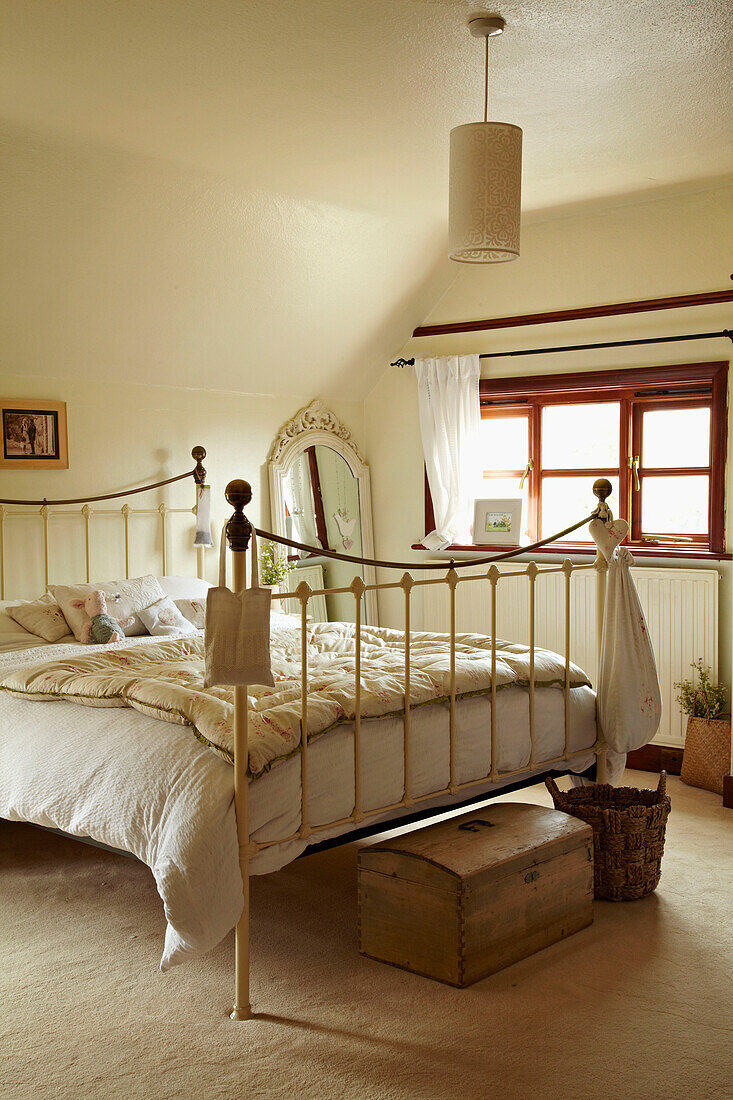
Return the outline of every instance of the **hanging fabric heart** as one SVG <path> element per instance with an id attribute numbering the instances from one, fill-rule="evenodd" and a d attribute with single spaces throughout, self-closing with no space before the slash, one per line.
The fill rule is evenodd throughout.
<path id="1" fill-rule="evenodd" d="M 624 519 L 617 519 L 610 523 L 605 523 L 599 519 L 594 519 L 589 524 L 589 531 L 598 548 L 609 564 L 613 556 L 613 552 L 628 535 L 629 531 L 629 524 Z"/>

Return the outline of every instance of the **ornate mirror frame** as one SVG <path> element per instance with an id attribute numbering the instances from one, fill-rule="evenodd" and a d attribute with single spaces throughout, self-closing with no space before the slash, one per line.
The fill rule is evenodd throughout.
<path id="1" fill-rule="evenodd" d="M 284 480 L 295 459 L 309 447 L 319 444 L 329 447 L 342 456 L 359 485 L 359 493 L 362 552 L 364 557 L 374 557 L 374 548 L 369 467 L 362 458 L 351 431 L 317 398 L 282 427 L 273 445 L 268 462 L 272 532 L 287 538 L 285 522 Z M 364 592 L 365 621 L 371 625 L 377 625 L 378 619 L 376 591 Z M 355 573 L 362 569 L 365 585 L 376 585 L 375 567 L 355 565 Z"/>

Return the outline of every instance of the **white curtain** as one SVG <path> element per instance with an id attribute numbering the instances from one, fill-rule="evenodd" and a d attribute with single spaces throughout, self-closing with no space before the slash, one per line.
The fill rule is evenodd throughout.
<path id="1" fill-rule="evenodd" d="M 619 753 L 625 753 L 646 745 L 656 734 L 661 717 L 662 703 L 655 658 L 646 623 L 630 568 L 634 560 L 628 548 L 618 545 L 628 533 L 628 524 L 623 519 L 604 524 L 599 518 L 588 524 L 591 535 L 608 563 L 608 570 L 598 687 L 599 721 L 609 747 Z"/>
<path id="2" fill-rule="evenodd" d="M 480 419 L 479 394 L 480 363 L 478 355 L 422 359 L 415 362 L 418 387 L 420 426 L 428 480 L 434 508 L 435 529 L 421 541 L 428 550 L 440 550 L 454 542 L 469 542 L 478 467 L 478 446 Z"/>
<path id="3" fill-rule="evenodd" d="M 293 532 L 292 537 L 296 540 L 312 546 L 320 546 L 316 526 L 314 502 L 307 455 L 300 454 L 294 461 L 283 481 L 283 492 L 285 504 L 292 521 Z"/>

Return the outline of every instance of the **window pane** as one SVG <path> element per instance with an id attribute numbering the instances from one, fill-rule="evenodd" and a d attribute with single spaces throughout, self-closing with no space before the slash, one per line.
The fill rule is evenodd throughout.
<path id="1" fill-rule="evenodd" d="M 612 403 L 546 406 L 542 411 L 542 464 L 544 469 L 619 468 L 620 440 L 620 403 Z"/>
<path id="2" fill-rule="evenodd" d="M 521 526 L 522 534 L 528 536 L 529 515 L 528 510 L 528 480 L 522 490 L 519 489 L 519 477 L 507 478 L 502 477 L 494 478 L 484 477 L 481 482 L 480 499 L 516 499 L 522 497 L 522 521 Z"/>
<path id="3" fill-rule="evenodd" d="M 650 534 L 706 534 L 708 530 L 708 508 L 709 478 L 705 476 L 677 476 L 673 477 L 648 477 L 642 479 L 642 532 Z"/>
<path id="4" fill-rule="evenodd" d="M 592 481 L 586 476 L 580 477 L 543 477 L 542 482 L 542 514 L 541 537 L 545 538 L 576 522 L 585 516 L 589 516 L 599 502 L 592 492 Z M 618 477 L 610 477 L 614 489 L 608 502 L 615 515 L 618 511 Z M 567 538 L 572 541 L 592 541 L 586 526 Z"/>
<path id="5" fill-rule="evenodd" d="M 647 411 L 643 413 L 642 430 L 642 467 L 663 467 L 708 466 L 710 462 L 710 408 L 689 408 Z"/>
<path id="6" fill-rule="evenodd" d="M 528 416 L 516 416 L 514 417 L 496 417 L 482 418 L 480 432 L 480 453 L 483 470 L 524 470 L 528 459 Z"/>

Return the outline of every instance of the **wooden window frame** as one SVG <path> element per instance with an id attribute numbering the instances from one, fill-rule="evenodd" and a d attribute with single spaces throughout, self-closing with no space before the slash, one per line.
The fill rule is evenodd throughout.
<path id="1" fill-rule="evenodd" d="M 715 467 L 713 440 L 713 415 L 712 401 L 693 397 L 665 398 L 638 400 L 632 411 L 632 441 L 631 450 L 634 455 L 639 455 L 638 476 L 641 482 L 640 491 L 631 493 L 630 545 L 643 545 L 644 541 L 649 545 L 648 538 L 654 532 L 644 532 L 642 524 L 642 514 L 644 483 L 645 478 L 661 476 L 674 477 L 707 476 L 709 480 L 709 514 L 707 534 L 699 533 L 693 534 L 671 531 L 666 532 L 667 540 L 663 539 L 656 545 L 669 545 L 669 539 L 691 539 L 688 546 L 715 551 L 717 537 L 722 545 L 724 536 L 723 525 L 723 502 L 716 508 L 713 496 L 713 475 Z M 710 449 L 707 467 L 646 467 L 644 463 L 642 425 L 644 413 L 650 411 L 666 411 L 677 408 L 686 409 L 711 408 Z"/>
<path id="2" fill-rule="evenodd" d="M 534 467 L 529 476 L 529 530 L 540 531 L 541 507 L 541 481 L 543 476 L 608 476 L 608 471 L 592 470 L 541 471 L 541 409 L 547 405 L 616 402 L 621 404 L 619 498 L 611 502 L 614 514 L 628 518 L 631 528 L 628 544 L 635 554 L 643 556 L 685 558 L 730 558 L 724 547 L 725 473 L 728 427 L 727 394 L 728 362 L 719 361 L 678 365 L 480 380 L 480 399 L 483 416 L 494 410 L 497 415 L 529 413 L 530 452 Z M 641 453 L 641 424 L 643 411 L 675 407 L 710 407 L 710 467 L 670 469 L 653 473 L 640 467 L 640 476 L 710 474 L 708 539 L 696 537 L 692 543 L 642 541 L 641 524 L 641 492 L 632 492 L 632 471 L 623 459 Z M 550 553 L 595 552 L 587 543 L 558 543 L 542 550 Z M 427 533 L 434 529 L 434 513 L 426 474 L 425 479 L 425 517 Z M 452 550 L 479 550 L 478 546 L 453 545 Z"/>

